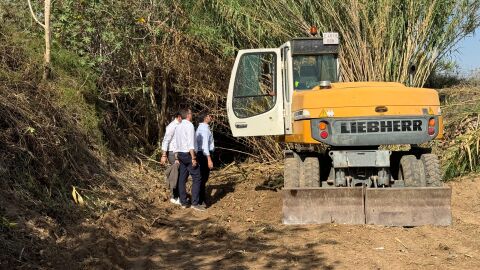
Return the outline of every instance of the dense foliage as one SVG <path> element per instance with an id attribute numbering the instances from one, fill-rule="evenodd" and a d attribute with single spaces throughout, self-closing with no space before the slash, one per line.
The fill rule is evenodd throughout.
<path id="1" fill-rule="evenodd" d="M 295 36 L 307 36 L 310 25 L 317 25 L 321 31 L 339 31 L 341 38 L 342 79 L 349 81 L 374 80 L 398 81 L 422 86 L 437 64 L 459 39 L 472 32 L 479 24 L 480 0 L 438 0 L 434 1 L 394 0 L 305 1 L 291 0 L 269 1 L 208 0 L 194 1 L 91 1 L 62 0 L 54 2 L 52 17 L 54 43 L 80 56 L 79 64 L 93 69 L 97 78 L 97 92 L 91 93 L 102 114 L 102 125 L 105 137 L 111 148 L 120 153 L 136 149 L 149 154 L 155 152 L 164 127 L 173 111 L 184 105 L 192 106 L 195 111 L 210 109 L 217 117 L 215 131 L 222 140 L 224 147 L 247 150 L 268 159 L 279 158 L 282 149 L 269 139 L 244 139 L 235 141 L 230 137 L 225 116 L 225 94 L 232 62 L 236 51 L 243 48 L 275 47 Z M 3 18 L 14 22 L 27 31 L 36 31 L 32 22 L 25 19 L 28 15 L 26 2 L 4 1 Z M 417 66 L 417 71 L 409 82 L 408 69 L 413 64 Z"/>

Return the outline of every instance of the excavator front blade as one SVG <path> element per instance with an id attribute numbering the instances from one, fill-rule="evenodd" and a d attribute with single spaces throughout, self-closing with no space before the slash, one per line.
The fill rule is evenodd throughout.
<path id="1" fill-rule="evenodd" d="M 452 220 L 451 213 L 451 189 L 448 187 L 422 187 L 412 188 L 383 188 L 381 189 L 367 188 L 365 195 L 365 206 L 366 224 L 370 224 L 390 226 L 410 226 L 433 225 L 447 226 L 451 224 Z"/>
<path id="2" fill-rule="evenodd" d="M 390 188 L 292 188 L 283 190 L 283 224 L 319 224 L 328 223 L 351 224 L 369 224 L 391 226 L 450 225 L 452 221 L 451 212 L 451 189 L 447 187 Z"/>
<path id="3" fill-rule="evenodd" d="M 364 188 L 293 188 L 283 190 L 283 224 L 314 224 L 329 223 L 352 224 L 365 224 L 364 203 Z"/>

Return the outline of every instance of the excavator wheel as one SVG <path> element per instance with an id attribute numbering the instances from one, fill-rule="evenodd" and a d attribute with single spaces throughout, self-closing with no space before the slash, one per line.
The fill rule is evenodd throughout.
<path id="1" fill-rule="evenodd" d="M 300 180 L 301 158 L 295 153 L 291 156 L 287 156 L 285 159 L 284 168 L 284 187 L 287 188 L 294 188 L 299 187 L 300 181 Z"/>
<path id="2" fill-rule="evenodd" d="M 398 176 L 399 180 L 403 180 L 406 187 L 426 187 L 426 179 L 424 166 L 422 161 L 416 159 L 415 155 L 406 155 L 401 158 L 400 163 Z"/>
<path id="3" fill-rule="evenodd" d="M 318 157 L 306 157 L 303 162 L 302 171 L 303 169 L 302 178 L 303 176 L 303 181 L 302 181 L 305 185 L 305 187 L 319 187 L 320 185 L 320 166 Z"/>
<path id="4" fill-rule="evenodd" d="M 442 175 L 441 177 L 440 163 L 437 156 L 434 154 L 422 154 L 420 159 L 422 162 L 424 167 L 426 180 L 426 185 L 430 187 L 439 187 L 442 185 L 441 182 Z"/>

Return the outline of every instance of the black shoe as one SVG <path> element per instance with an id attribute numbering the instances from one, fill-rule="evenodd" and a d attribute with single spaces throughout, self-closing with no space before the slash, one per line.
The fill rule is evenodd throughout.
<path id="1" fill-rule="evenodd" d="M 188 204 L 181 204 L 181 208 L 183 209 L 188 208 L 191 206 Z"/>
<path id="2" fill-rule="evenodd" d="M 191 208 L 197 211 L 206 211 L 206 206 L 202 205 L 192 205 Z"/>

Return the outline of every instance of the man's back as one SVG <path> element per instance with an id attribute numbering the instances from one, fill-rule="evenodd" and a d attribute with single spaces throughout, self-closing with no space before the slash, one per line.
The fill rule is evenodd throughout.
<path id="1" fill-rule="evenodd" d="M 196 131 L 196 151 L 198 152 L 202 151 L 205 155 L 210 155 L 210 153 L 209 152 L 214 150 L 214 146 L 213 137 L 212 133 L 211 133 L 209 125 L 205 123 L 200 123 Z"/>
<path id="2" fill-rule="evenodd" d="M 167 125 L 162 143 L 162 151 L 166 152 L 167 151 L 175 152 L 176 150 L 176 141 L 174 137 L 176 129 L 180 123 L 177 119 L 175 119 Z"/>
<path id="3" fill-rule="evenodd" d="M 195 143 L 194 141 L 195 133 L 193 124 L 189 121 L 185 119 L 177 126 L 175 134 L 175 139 L 177 150 L 177 152 L 181 152 L 186 153 L 190 151 L 188 150 L 194 150 L 195 148 Z"/>

